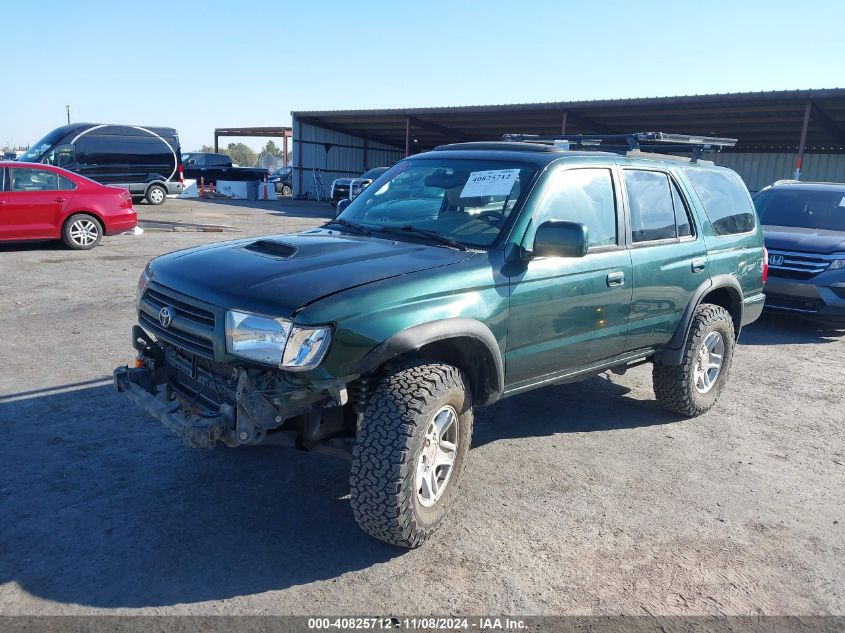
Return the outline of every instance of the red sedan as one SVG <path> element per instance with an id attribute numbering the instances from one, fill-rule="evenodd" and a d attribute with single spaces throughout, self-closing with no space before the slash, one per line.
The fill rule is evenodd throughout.
<path id="1" fill-rule="evenodd" d="M 0 241 L 60 239 L 70 248 L 80 250 L 94 248 L 105 235 L 111 235 L 134 229 L 137 224 L 137 214 L 133 207 L 130 193 L 124 189 L 102 185 L 70 171 L 43 164 L 0 161 Z"/>

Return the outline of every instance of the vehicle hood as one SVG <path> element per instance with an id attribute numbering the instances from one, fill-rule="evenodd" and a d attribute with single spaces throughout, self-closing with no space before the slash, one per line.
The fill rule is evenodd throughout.
<path id="1" fill-rule="evenodd" d="M 324 229 L 314 229 L 303 233 L 266 236 L 222 243 L 174 252 L 155 259 L 150 263 L 150 273 L 153 281 L 184 294 L 218 306 L 274 316 L 291 317 L 302 307 L 325 297 L 351 288 L 397 276 L 458 263 L 471 257 L 472 253 L 429 245 L 341 233 Z"/>
<path id="2" fill-rule="evenodd" d="M 825 254 L 845 251 L 845 232 L 797 227 L 788 227 L 769 225 L 763 225 L 765 246 L 770 249 Z"/>

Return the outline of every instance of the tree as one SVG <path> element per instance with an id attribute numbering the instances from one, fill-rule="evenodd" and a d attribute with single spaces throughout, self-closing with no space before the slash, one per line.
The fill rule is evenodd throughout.
<path id="1" fill-rule="evenodd" d="M 257 153 L 243 143 L 229 143 L 226 153 L 231 157 L 233 163 L 243 166 L 255 166 L 258 161 Z"/>
<path id="2" fill-rule="evenodd" d="M 213 147 L 212 146 L 203 144 L 200 150 L 198 150 L 202 153 L 214 153 L 215 151 Z"/>
<path id="3" fill-rule="evenodd" d="M 262 151 L 262 153 L 271 156 L 280 157 L 282 154 L 281 148 L 276 145 L 272 139 L 267 142 Z"/>

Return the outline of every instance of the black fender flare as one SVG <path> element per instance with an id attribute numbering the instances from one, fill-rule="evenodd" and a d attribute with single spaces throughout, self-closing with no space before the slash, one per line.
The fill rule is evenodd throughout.
<path id="1" fill-rule="evenodd" d="M 483 323 L 474 319 L 463 317 L 453 317 L 420 324 L 397 332 L 368 352 L 355 366 L 354 373 L 361 375 L 373 371 L 387 362 L 404 354 L 416 351 L 429 344 L 451 339 L 470 338 L 480 344 L 490 362 L 481 367 L 464 367 L 464 372 L 485 377 L 484 383 L 489 382 L 489 387 L 482 392 L 476 394 L 478 403 L 485 405 L 494 403 L 504 391 L 504 361 L 497 341 L 491 330 Z"/>
<path id="2" fill-rule="evenodd" d="M 728 273 L 712 277 L 701 284 L 694 292 L 683 313 L 679 324 L 666 348 L 655 355 L 655 363 L 665 365 L 679 365 L 682 361 L 684 347 L 690 330 L 692 319 L 703 298 L 709 293 L 720 288 L 725 288 L 734 292 L 738 298 L 736 309 L 738 313 L 737 324 L 742 324 L 743 296 L 743 291 L 737 279 Z M 740 325 L 736 325 L 736 338 L 738 338 Z"/>

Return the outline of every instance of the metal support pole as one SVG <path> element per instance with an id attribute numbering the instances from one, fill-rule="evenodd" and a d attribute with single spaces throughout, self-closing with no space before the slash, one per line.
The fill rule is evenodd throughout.
<path id="1" fill-rule="evenodd" d="M 288 143 L 286 135 L 282 137 L 283 143 L 283 156 L 284 166 L 289 166 Z"/>
<path id="2" fill-rule="evenodd" d="M 219 153 L 219 137 L 217 132 L 215 130 L 214 137 L 214 151 L 215 153 Z"/>
<path id="3" fill-rule="evenodd" d="M 406 117 L 406 122 L 405 145 L 405 157 L 408 157 L 410 154 L 410 117 Z"/>
<path id="4" fill-rule="evenodd" d="M 802 165 L 804 156 L 807 133 L 812 107 L 812 100 L 808 98 L 805 108 L 802 130 L 800 140 L 797 157 L 796 156 L 795 170 L 793 176 L 794 180 L 800 180 Z"/>
<path id="5" fill-rule="evenodd" d="M 368 169 L 368 139 L 364 138 L 363 143 L 363 172 L 366 172 Z"/>
<path id="6" fill-rule="evenodd" d="M 561 128 L 561 135 L 565 135 L 566 133 L 567 121 L 567 111 L 563 111 L 562 113 Z"/>

